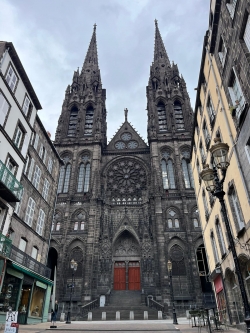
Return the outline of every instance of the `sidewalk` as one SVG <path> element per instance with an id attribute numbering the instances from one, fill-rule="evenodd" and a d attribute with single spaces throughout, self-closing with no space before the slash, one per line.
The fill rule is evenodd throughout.
<path id="1" fill-rule="evenodd" d="M 56 324 L 57 328 L 55 329 L 50 329 L 51 322 L 42 323 L 34 325 L 20 325 L 19 329 L 19 333 L 38 333 L 55 331 L 65 333 L 66 331 L 73 332 L 89 332 L 93 333 L 102 332 L 108 333 L 121 332 L 129 332 L 127 333 L 135 332 L 146 333 L 151 332 L 184 333 L 199 332 L 197 327 L 191 327 L 188 320 L 184 318 L 178 318 L 178 325 L 173 325 L 171 320 L 149 320 L 141 321 L 137 320 L 125 321 L 84 321 L 80 322 L 74 321 L 70 324 L 65 324 L 65 322 L 59 322 Z M 241 333 L 243 332 L 233 328 L 228 329 L 230 330 L 225 330 L 225 333 Z M 206 333 L 208 332 L 206 327 L 202 327 L 201 333 Z M 4 332 L 0 329 L 0 333 Z"/>

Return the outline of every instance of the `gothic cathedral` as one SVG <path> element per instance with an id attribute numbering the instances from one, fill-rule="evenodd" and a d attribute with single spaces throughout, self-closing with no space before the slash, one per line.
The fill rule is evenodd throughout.
<path id="1" fill-rule="evenodd" d="M 140 290 L 145 297 L 152 296 L 160 303 L 166 306 L 170 304 L 168 261 L 172 261 L 172 273 L 174 294 L 177 310 L 187 308 L 192 304 L 200 304 L 202 300 L 201 284 L 197 262 L 197 250 L 203 242 L 196 204 L 191 166 L 189 161 L 193 115 L 184 79 L 179 73 L 178 66 L 170 62 L 156 21 L 155 24 L 155 36 L 154 57 L 146 90 L 148 122 L 148 143 L 144 141 L 129 122 L 127 109 L 125 109 L 125 119 L 122 125 L 111 141 L 107 145 L 106 92 L 103 88 L 98 62 L 96 36 L 96 25 L 94 30 L 82 69 L 74 72 L 72 84 L 67 87 L 56 133 L 55 145 L 64 163 L 60 171 L 57 203 L 53 222 L 49 256 L 57 253 L 57 283 L 56 296 L 60 303 L 69 301 L 69 290 L 67 286 L 71 283 L 72 271 L 69 263 L 73 258 L 78 264 L 75 274 L 73 304 L 78 305 L 87 303 L 99 296 L 109 294 L 116 290 Z"/>

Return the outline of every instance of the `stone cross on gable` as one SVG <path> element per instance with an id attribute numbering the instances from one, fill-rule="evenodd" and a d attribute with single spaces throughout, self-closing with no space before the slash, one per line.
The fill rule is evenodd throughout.
<path id="1" fill-rule="evenodd" d="M 124 109 L 125 117 L 125 121 L 127 121 L 128 109 L 126 108 Z"/>

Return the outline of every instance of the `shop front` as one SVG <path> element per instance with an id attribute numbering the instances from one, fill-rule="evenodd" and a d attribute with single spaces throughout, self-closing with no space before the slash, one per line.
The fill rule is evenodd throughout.
<path id="1" fill-rule="evenodd" d="M 216 293 L 217 305 L 219 313 L 226 313 L 226 302 L 224 290 L 223 285 L 222 275 L 218 275 L 214 280 L 214 284 Z"/>
<path id="2" fill-rule="evenodd" d="M 52 281 L 28 269 L 23 266 L 13 262 L 7 262 L 5 273 L 4 275 L 0 297 L 0 322 L 5 322 L 6 313 L 11 306 L 13 311 L 18 311 L 18 322 L 21 324 L 32 324 L 42 322 L 46 322 L 48 317 L 48 312 L 50 300 Z"/>

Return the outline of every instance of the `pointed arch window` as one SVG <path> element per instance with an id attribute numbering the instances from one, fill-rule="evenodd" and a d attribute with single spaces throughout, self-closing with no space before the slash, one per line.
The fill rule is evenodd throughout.
<path id="1" fill-rule="evenodd" d="M 186 291 L 185 288 L 186 278 L 187 280 L 186 266 L 184 256 L 184 252 L 182 248 L 179 245 L 175 244 L 170 249 L 169 253 L 170 259 L 172 262 L 172 275 L 173 283 L 174 295 L 179 296 L 183 295 Z"/>
<path id="2" fill-rule="evenodd" d="M 178 214 L 175 209 L 169 209 L 167 212 L 167 217 L 168 225 L 167 225 L 169 229 L 173 228 L 178 229 L 180 228 L 180 222 Z"/>
<path id="3" fill-rule="evenodd" d="M 178 130 L 183 130 L 184 128 L 184 122 L 182 108 L 181 103 L 179 101 L 175 101 L 174 104 L 174 114 L 176 126 L 177 131 Z"/>
<path id="4" fill-rule="evenodd" d="M 92 134 L 93 125 L 94 111 L 93 107 L 91 106 L 89 106 L 86 111 L 85 124 L 84 133 L 87 134 Z"/>
<path id="5" fill-rule="evenodd" d="M 72 107 L 71 111 L 70 112 L 69 124 L 68 129 L 68 136 L 75 136 L 76 134 L 76 130 L 78 114 L 78 108 L 76 107 Z"/>
<path id="6" fill-rule="evenodd" d="M 70 177 L 71 171 L 71 165 L 69 162 L 69 157 L 64 157 L 66 158 L 63 158 L 65 165 L 60 168 L 60 172 L 59 176 L 58 187 L 57 193 L 67 193 L 69 188 Z"/>
<path id="7" fill-rule="evenodd" d="M 159 126 L 159 130 L 162 131 L 166 131 L 167 129 L 167 122 L 165 106 L 161 101 L 159 104 L 158 102 L 157 108 L 158 116 Z"/>
<path id="8" fill-rule="evenodd" d="M 200 227 L 199 216 L 197 207 L 195 207 L 192 212 L 192 216 L 193 224 L 194 228 L 198 228 Z"/>
<path id="9" fill-rule="evenodd" d="M 87 155 L 83 155 L 81 158 L 82 162 L 80 163 L 78 177 L 77 192 L 82 192 L 87 193 L 89 190 L 90 172 L 90 167 L 89 156 Z"/>
<path id="10" fill-rule="evenodd" d="M 172 189 L 176 188 L 175 181 L 173 164 L 172 160 L 170 158 L 170 154 L 167 152 L 163 152 L 162 155 L 161 166 L 162 172 L 163 188 L 166 189 Z"/>
<path id="11" fill-rule="evenodd" d="M 186 150 L 182 152 L 182 168 L 184 180 L 185 188 L 194 188 L 194 182 L 193 178 L 192 169 L 190 162 L 190 156 L 189 151 Z"/>

